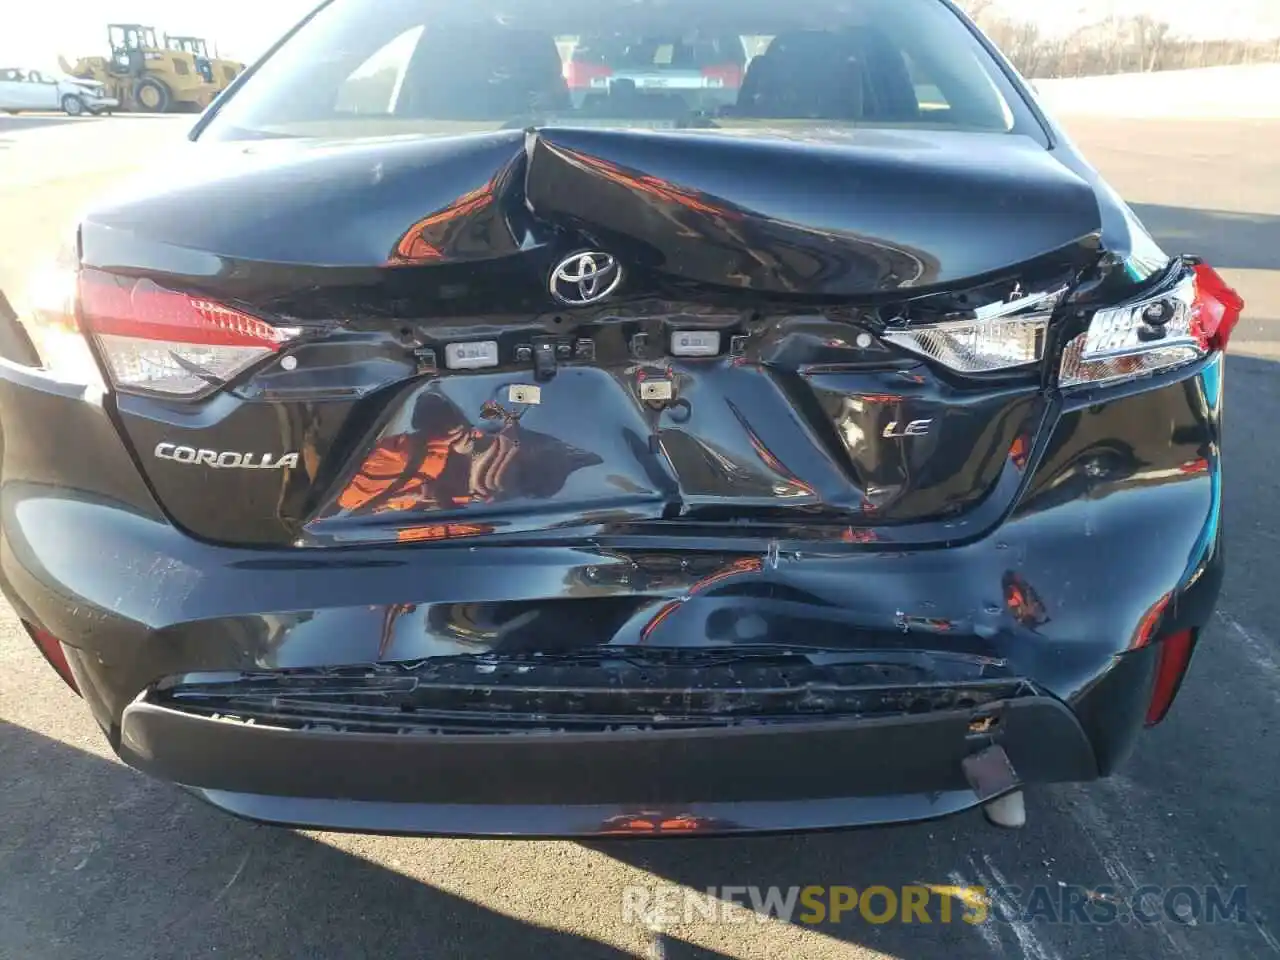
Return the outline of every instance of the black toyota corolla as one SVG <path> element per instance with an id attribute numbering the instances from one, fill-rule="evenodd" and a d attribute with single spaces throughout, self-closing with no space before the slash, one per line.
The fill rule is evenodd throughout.
<path id="1" fill-rule="evenodd" d="M 1220 451 L 1223 355 L 1243 303 L 1206 262 L 1158 247 L 981 33 L 946 0 L 331 0 L 301 24 L 196 122 L 176 164 L 86 213 L 63 254 L 0 323 L 4 589 L 40 651 L 83 699 L 123 760 L 238 815 L 272 823 L 392 833 L 553 835 L 794 830 L 918 820 L 981 805 L 995 823 L 1018 825 L 1025 785 L 1106 777 L 1171 706 L 1222 582 Z"/>

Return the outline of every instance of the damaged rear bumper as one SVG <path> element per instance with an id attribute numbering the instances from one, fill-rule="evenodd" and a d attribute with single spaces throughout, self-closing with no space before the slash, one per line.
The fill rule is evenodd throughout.
<path id="1" fill-rule="evenodd" d="M 412 665 L 173 678 L 148 690 L 124 711 L 120 753 L 130 765 L 189 787 L 217 806 L 241 816 L 280 824 L 396 833 L 551 835 L 698 833 L 806 829 L 916 820 L 956 812 L 1022 783 L 1090 780 L 1099 773 L 1091 743 L 1072 711 L 1057 699 L 988 663 L 960 659 L 822 663 L 822 658 L 756 656 L 719 663 L 694 663 L 682 655 L 607 653 L 597 663 L 476 658 Z M 1008 779 L 997 784 L 979 782 L 967 760 L 994 748 L 1007 757 Z"/>
<path id="2" fill-rule="evenodd" d="M 1208 624 L 1223 578 L 1218 418 L 1221 360 L 1078 399 L 1059 411 L 1011 509 L 989 528 L 960 516 L 946 548 L 904 542 L 907 533 L 887 526 L 866 542 L 769 541 L 675 525 L 655 533 L 569 540 L 316 550 L 235 548 L 198 541 L 158 514 L 123 506 L 146 497 L 101 408 L 15 387 L 7 391 L 0 583 L 20 618 L 60 641 L 76 684 L 115 749 L 132 765 L 187 786 L 232 813 L 274 823 L 393 833 L 556 835 L 811 829 L 915 820 L 952 813 L 987 799 L 964 772 L 967 758 L 999 745 L 1020 783 L 1086 780 L 1111 774 L 1131 751 L 1144 725 L 1163 640 Z M 41 443 L 12 424 L 52 422 L 102 441 L 79 449 Z M 830 675 L 768 679 L 780 651 Z M 70 489 L 49 479 L 85 472 L 73 460 L 92 460 L 99 489 Z M 563 670 L 506 683 L 503 674 L 533 662 Z M 331 687 L 368 674 L 378 681 L 334 701 Z M 1140 433 L 1146 448 L 1119 448 L 1111 439 Z M 604 647 L 627 666 L 590 665 Z M 450 663 L 470 667 L 476 677 L 447 676 Z"/>

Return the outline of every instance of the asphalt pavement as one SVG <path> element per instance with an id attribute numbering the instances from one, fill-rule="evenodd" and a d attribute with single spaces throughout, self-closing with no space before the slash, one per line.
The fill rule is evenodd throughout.
<path id="1" fill-rule="evenodd" d="M 6 608 L 0 609 L 0 960 L 194 958 L 665 957 L 833 957 L 947 960 L 1118 958 L 1280 960 L 1280 588 L 1280 427 L 1280 121 L 1188 121 L 1069 120 L 1073 135 L 1173 252 L 1204 252 L 1250 301 L 1228 361 L 1225 514 L 1230 568 L 1218 614 L 1170 719 L 1146 737 L 1122 775 L 1100 783 L 1031 791 L 1025 830 L 996 832 L 976 813 L 920 826 L 791 837 L 673 841 L 541 842 L 400 839 L 283 831 L 235 821 L 117 763 L 81 704 L 42 662 Z M 0 287 L 20 299 L 19 280 L 54 245 L 83 203 L 181 132 L 180 124 L 115 119 L 24 128 L 0 124 Z M 747 904 L 771 888 L 818 887 L 821 902 L 876 886 L 901 897 L 905 887 L 932 885 L 927 913 L 885 921 L 886 894 L 832 922 L 808 923 L 802 907 L 790 919 L 758 920 L 746 910 L 689 908 L 672 885 Z M 991 922 L 973 925 L 958 898 L 948 923 L 939 902 L 971 884 L 999 890 Z M 669 908 L 642 921 L 635 905 L 657 901 Z M 1125 897 L 1146 888 L 1141 916 L 1132 915 Z M 1209 916 L 1213 898 L 1227 910 Z"/>
<path id="2" fill-rule="evenodd" d="M 0 114 L 0 134 L 21 132 L 46 127 L 56 126 L 80 122 L 96 122 L 99 118 L 93 117 L 87 117 L 79 119 L 63 115 L 49 113 L 12 115 Z"/>

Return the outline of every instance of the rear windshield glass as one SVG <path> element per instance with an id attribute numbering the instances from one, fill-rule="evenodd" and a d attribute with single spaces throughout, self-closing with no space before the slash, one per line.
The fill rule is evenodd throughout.
<path id="1" fill-rule="evenodd" d="M 218 139 L 303 136 L 346 137 L 446 133 L 544 124 L 707 128 L 833 125 L 924 127 L 1044 136 L 1011 82 L 957 16 L 939 0 L 400 0 L 331 0 L 269 57 L 211 119 L 202 135 Z"/>

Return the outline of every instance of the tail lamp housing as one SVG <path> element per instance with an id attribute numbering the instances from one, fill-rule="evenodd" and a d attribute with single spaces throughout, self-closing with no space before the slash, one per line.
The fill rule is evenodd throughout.
<path id="1" fill-rule="evenodd" d="M 1071 339 L 1064 348 L 1058 380 L 1062 387 L 1102 385 L 1181 366 L 1203 357 L 1212 352 L 1225 350 L 1243 309 L 1243 300 L 1210 266 L 1186 261 L 1178 277 L 1156 291 L 1120 305 L 1095 311 L 1086 331 Z"/>
<path id="2" fill-rule="evenodd" d="M 974 310 L 972 319 L 891 327 L 882 335 L 885 341 L 937 362 L 961 374 L 995 373 L 1036 364 L 1043 359 L 1049 325 L 1055 310 L 1066 292 L 1065 287 L 986 305 Z"/>
<path id="3" fill-rule="evenodd" d="M 113 384 L 120 390 L 193 398 L 221 386 L 279 350 L 300 332 L 295 328 L 282 328 L 217 302 L 164 288 L 147 279 L 122 278 L 95 271 L 84 271 L 80 278 L 81 317 L 95 338 Z"/>
<path id="4" fill-rule="evenodd" d="M 39 276 L 33 290 L 28 332 L 48 374 L 73 383 L 103 385 L 100 371 L 89 344 L 92 340 L 113 387 L 119 391 L 188 399 L 198 398 L 212 392 L 284 347 L 300 333 L 298 328 L 278 326 L 234 308 L 205 298 L 164 288 L 148 279 L 122 277 L 95 270 L 78 270 L 64 262 Z"/>
<path id="5" fill-rule="evenodd" d="M 1154 291 L 1120 304 L 1095 310 L 1085 331 L 1073 337 L 1064 347 L 1058 373 L 1059 384 L 1065 388 L 1104 385 L 1181 366 L 1225 348 L 1245 306 L 1240 296 L 1208 264 L 1183 259 L 1174 273 Z M 1049 338 L 1050 326 L 1068 291 L 1064 288 L 979 307 L 969 319 L 915 325 L 903 319 L 892 321 L 882 336 L 884 340 L 961 374 L 995 373 L 1028 367 L 1042 361 Z"/>

